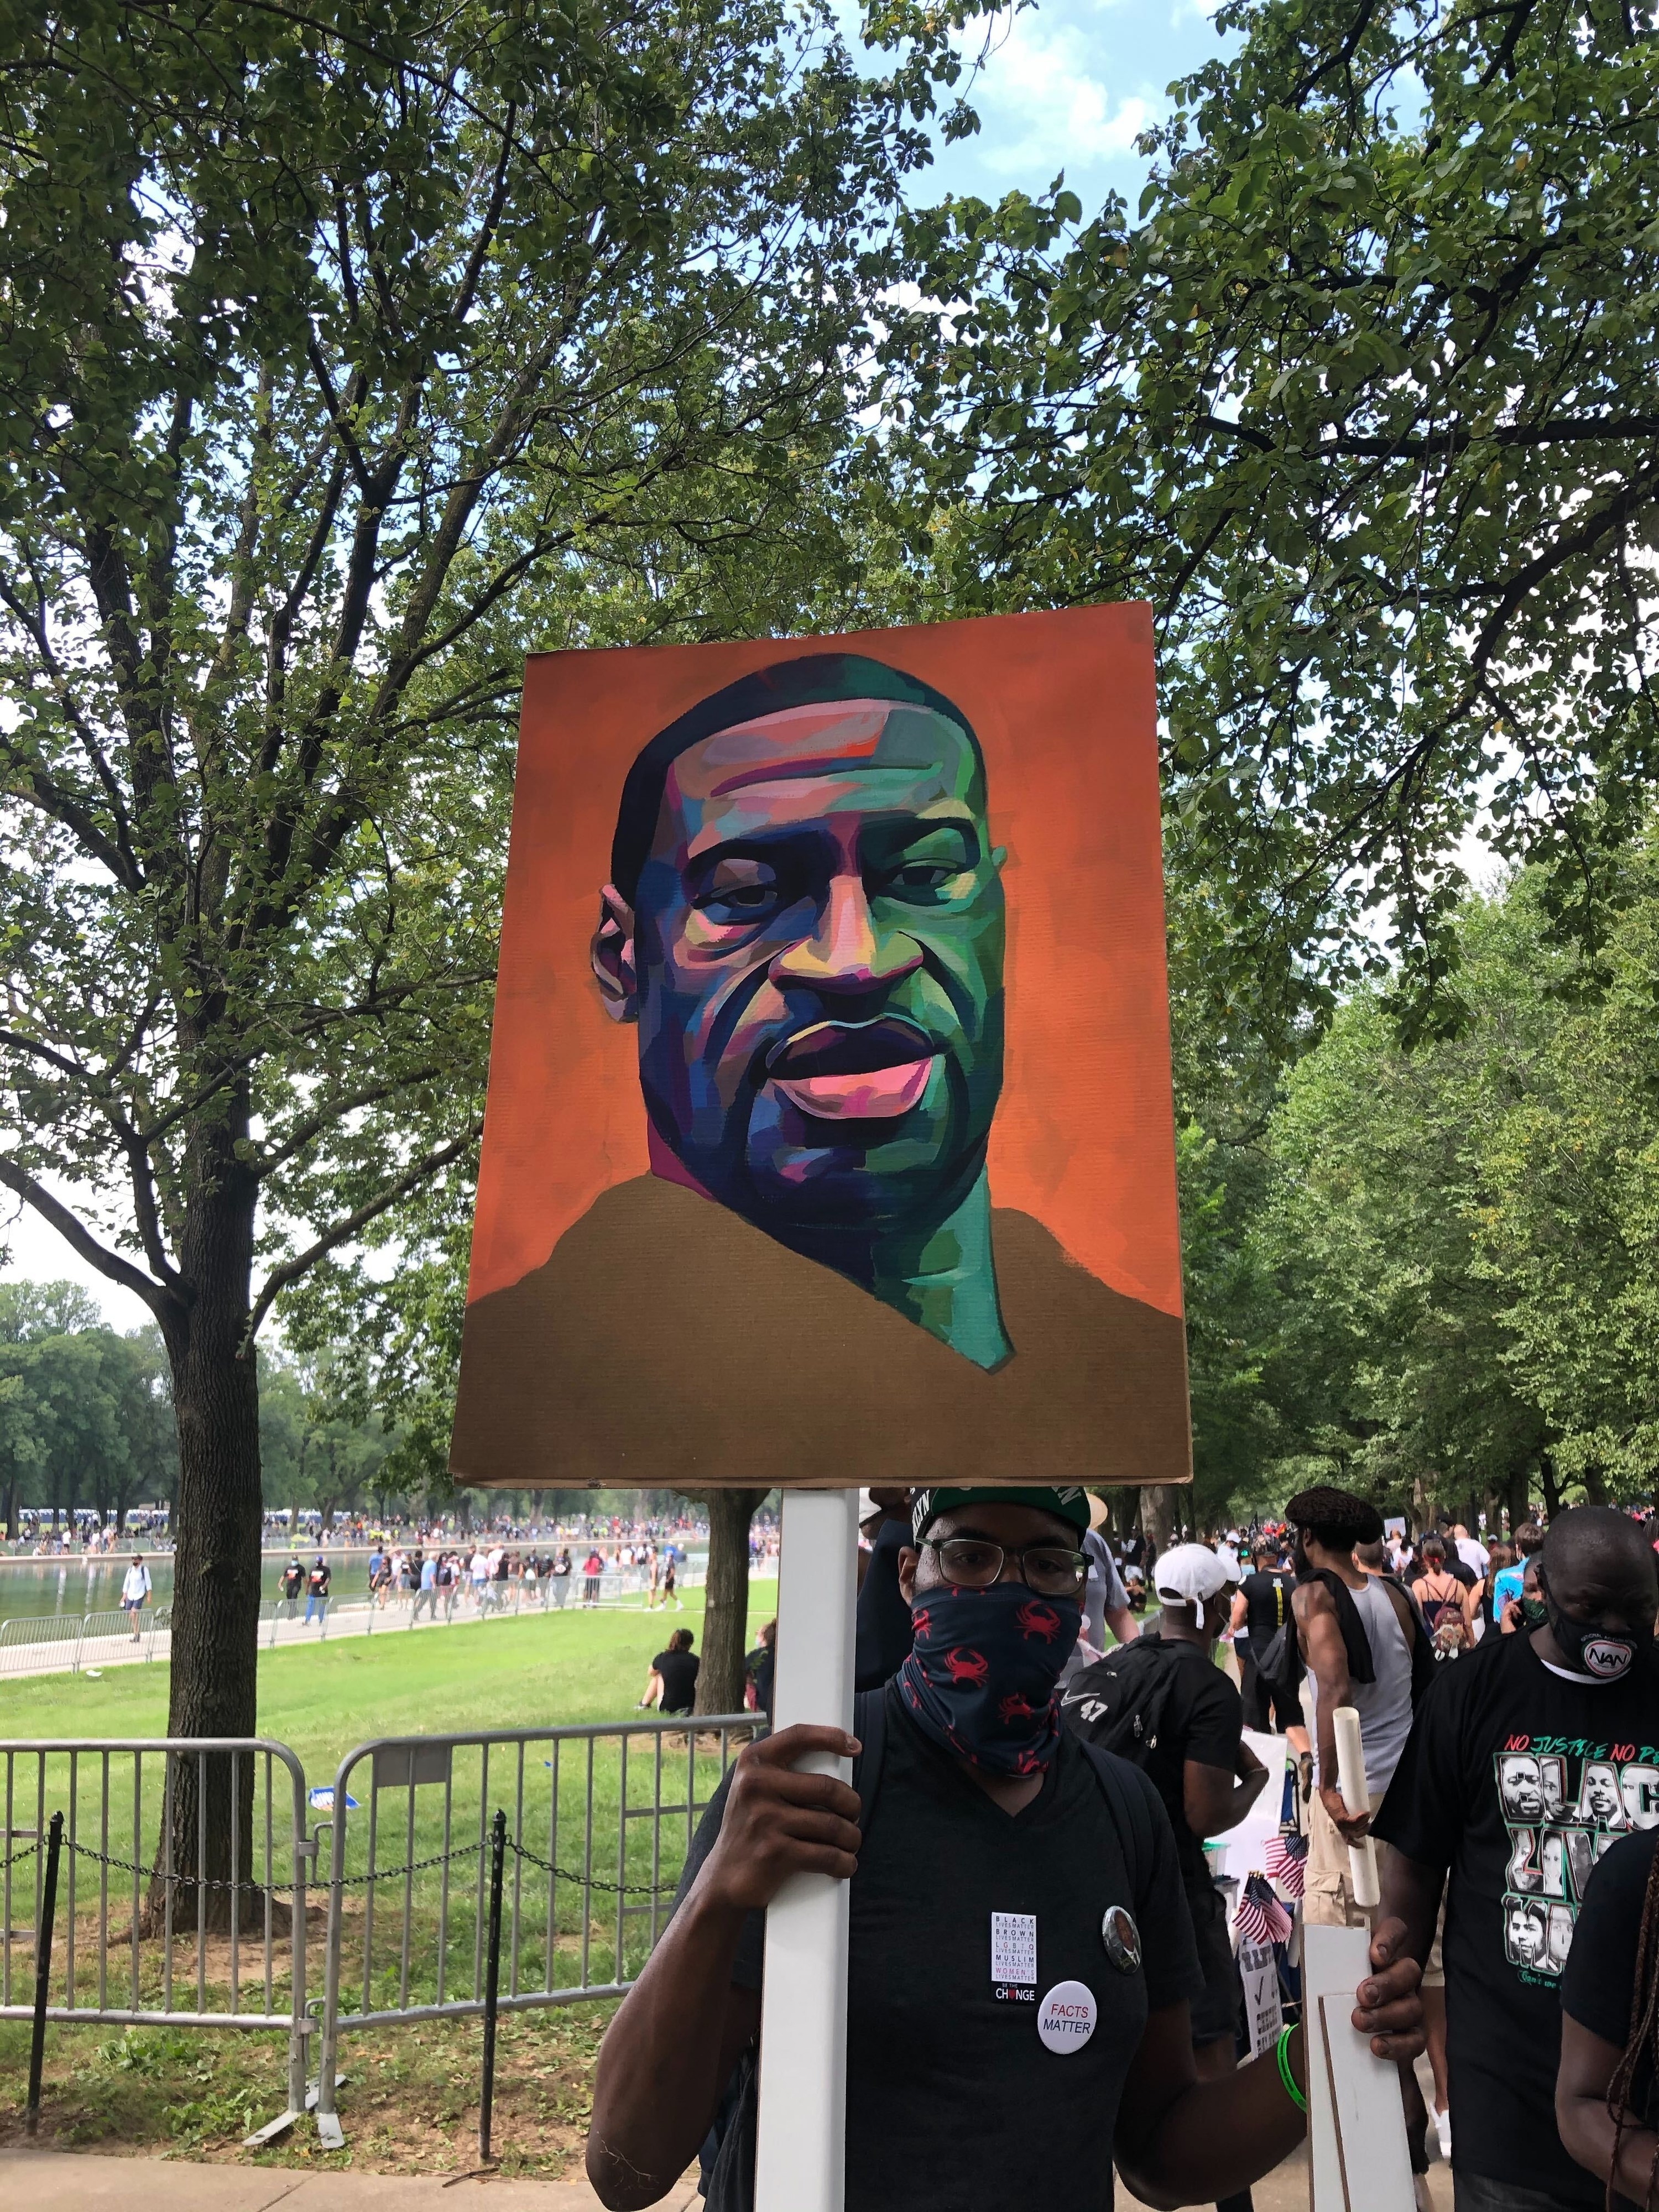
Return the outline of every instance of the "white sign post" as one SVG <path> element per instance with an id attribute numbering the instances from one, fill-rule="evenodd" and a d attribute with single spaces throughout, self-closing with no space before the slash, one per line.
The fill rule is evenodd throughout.
<path id="1" fill-rule="evenodd" d="M 1399 2075 L 1396 2065 L 1371 2053 L 1369 2039 L 1352 2026 L 1356 1990 L 1370 1971 L 1368 1929 L 1304 1925 L 1302 1966 L 1303 2016 L 1310 2115 L 1310 2173 L 1311 2212 L 1413 2212 L 1414 2198 Z"/>
<path id="2" fill-rule="evenodd" d="M 826 1875 L 797 1875 L 781 1887 L 768 1912 L 759 2070 L 756 2188 L 756 2212 L 843 2212 L 848 1884 Z M 811 1723 L 851 1729 L 853 1714 L 858 1492 L 787 1490 L 782 1497 L 775 1726 Z M 803 1766 L 850 1778 L 850 1762 L 813 1756 Z"/>

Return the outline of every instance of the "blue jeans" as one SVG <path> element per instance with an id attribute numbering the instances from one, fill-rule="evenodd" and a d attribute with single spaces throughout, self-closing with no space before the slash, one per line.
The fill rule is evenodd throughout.
<path id="1" fill-rule="evenodd" d="M 325 1611 L 328 1600 L 326 1595 L 308 1591 L 304 1620 L 306 1625 L 309 1625 L 313 1618 L 313 1611 L 319 1620 L 325 1619 Z"/>

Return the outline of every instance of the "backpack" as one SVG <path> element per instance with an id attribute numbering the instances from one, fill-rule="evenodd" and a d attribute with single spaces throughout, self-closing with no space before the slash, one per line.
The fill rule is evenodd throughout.
<path id="1" fill-rule="evenodd" d="M 1433 1578 L 1454 1583 L 1454 1593 L 1436 1598 L 1426 1595 L 1426 1585 L 1430 1577 L 1425 1575 L 1418 1585 L 1419 1610 L 1432 1642 L 1436 1660 L 1457 1656 L 1470 1641 L 1461 1601 L 1461 1587 L 1449 1572 Z"/>
<path id="2" fill-rule="evenodd" d="M 1176 1673 L 1159 1635 L 1152 1631 L 1118 1647 L 1080 1672 L 1067 1687 L 1061 1704 L 1069 1727 L 1088 1747 L 1123 1759 L 1145 1771 L 1158 1743 Z"/>
<path id="3" fill-rule="evenodd" d="M 702 2153 L 702 2212 L 754 2212 L 754 2178 L 757 2132 L 757 2051 L 750 2045 L 740 2056 Z M 1152 1865 L 1155 1846 L 1152 1817 L 1144 1794 L 1122 1774 L 1114 1756 L 1073 1730 L 1075 1741 L 1095 1775 L 1122 1843 L 1132 1892 L 1139 1900 L 1143 1879 Z M 855 1696 L 853 1730 L 862 1748 L 853 1764 L 853 1784 L 860 1797 L 860 1832 L 867 1837 L 874 1813 L 884 1753 L 887 1722 L 884 1684 Z"/>

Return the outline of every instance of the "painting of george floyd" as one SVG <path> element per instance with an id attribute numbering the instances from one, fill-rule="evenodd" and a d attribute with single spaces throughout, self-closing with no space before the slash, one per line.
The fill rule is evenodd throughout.
<path id="1" fill-rule="evenodd" d="M 997 617 L 845 637 L 549 653 L 527 666 L 489 1082 L 451 1467 L 467 1484 L 538 1486 L 910 1484 L 920 1480 L 1171 1483 L 1190 1474 L 1170 1089 L 1151 614 L 1136 604 Z"/>

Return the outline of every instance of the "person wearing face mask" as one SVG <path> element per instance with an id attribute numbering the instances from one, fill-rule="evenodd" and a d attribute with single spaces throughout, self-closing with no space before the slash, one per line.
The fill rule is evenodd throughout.
<path id="1" fill-rule="evenodd" d="M 744 1749 L 711 1802 L 690 1852 L 669 1927 L 611 2024 L 600 2052 L 586 2166 L 606 2207 L 643 2208 L 666 2196 L 714 2129 L 703 2179 L 708 2212 L 749 2204 L 765 1908 L 792 1873 L 823 1873 L 852 1881 L 847 2013 L 846 2212 L 999 2212 L 1035 2185 L 1075 2212 L 1108 2212 L 1113 2156 L 1136 2193 L 1152 2203 L 1209 2203 L 1245 2188 L 1287 2154 L 1304 2132 L 1301 2030 L 1242 2071 L 1201 2081 L 1194 2060 L 1188 2006 L 1203 1990 L 1170 1824 L 1147 1777 L 1062 1728 L 1056 1686 L 1079 1629 L 1089 1504 L 1082 1490 L 1021 1487 L 921 1491 L 898 1569 L 915 1633 L 911 1650 L 890 1682 L 857 1698 L 854 1731 L 795 1726 Z M 1403 1929 L 1379 1930 L 1353 2019 L 1382 2054 L 1407 2057 L 1422 2046 L 1416 1964 L 1395 1959 Z M 854 1759 L 854 1783 L 794 1770 L 810 1751 Z"/>
<path id="2" fill-rule="evenodd" d="M 1554 2097 L 1561 2042 L 1561 1975 L 1591 1867 L 1637 1814 L 1652 1816 L 1659 1678 L 1653 1638 L 1659 1599 L 1655 1556 L 1633 1522 L 1613 1509 L 1583 1506 L 1556 1516 L 1536 1560 L 1535 1589 L 1522 1598 L 1522 1621 L 1514 1632 L 1486 1638 L 1457 1666 L 1439 1670 L 1418 1713 L 1374 1831 L 1392 1846 L 1382 1868 L 1382 1911 L 1406 1922 L 1414 1956 L 1426 1958 L 1443 1884 L 1448 1878 L 1443 1943 L 1450 2095 L 1456 2124 L 1452 2160 L 1456 2212 L 1597 2212 L 1604 2189 L 1570 2156 L 1557 2130 Z"/>

